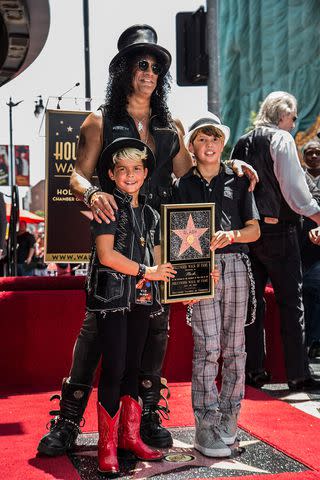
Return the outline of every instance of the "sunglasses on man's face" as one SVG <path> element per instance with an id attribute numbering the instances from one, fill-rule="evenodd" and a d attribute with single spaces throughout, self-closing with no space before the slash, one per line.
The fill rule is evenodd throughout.
<path id="1" fill-rule="evenodd" d="M 160 64 L 154 63 L 153 64 L 150 62 L 146 60 L 141 60 L 138 62 L 138 66 L 139 70 L 144 72 L 148 70 L 150 65 L 152 70 L 152 71 L 155 75 L 159 75 L 162 71 L 162 67 Z"/>

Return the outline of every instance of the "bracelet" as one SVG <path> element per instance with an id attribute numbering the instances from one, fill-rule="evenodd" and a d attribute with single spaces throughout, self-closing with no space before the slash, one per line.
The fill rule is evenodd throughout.
<path id="1" fill-rule="evenodd" d="M 101 191 L 97 186 L 89 186 L 85 191 L 83 195 L 83 201 L 88 208 L 91 208 L 90 201 L 91 198 L 94 193 Z"/>
<path id="2" fill-rule="evenodd" d="M 145 278 L 144 277 L 146 273 L 146 266 L 143 264 L 139 264 L 139 268 L 138 272 L 136 276 L 139 279 Z"/>

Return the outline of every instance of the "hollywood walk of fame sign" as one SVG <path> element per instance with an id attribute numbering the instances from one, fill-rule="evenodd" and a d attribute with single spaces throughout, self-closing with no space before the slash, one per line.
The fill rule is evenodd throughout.
<path id="1" fill-rule="evenodd" d="M 80 126 L 90 112 L 85 111 L 46 110 L 46 186 L 45 201 L 46 205 L 45 212 L 45 233 L 46 237 L 45 244 L 45 262 L 81 263 L 89 261 L 92 241 L 90 233 L 90 218 L 91 212 L 83 203 L 75 198 L 70 189 L 70 177 L 74 169 L 76 157 L 76 146 L 79 138 Z"/>
<path id="2" fill-rule="evenodd" d="M 210 248 L 210 243 L 214 230 L 214 204 L 210 203 L 201 204 L 182 204 L 162 205 L 161 216 L 161 239 L 162 263 L 170 262 L 177 272 L 174 278 L 162 286 L 162 295 L 164 303 L 170 303 L 197 299 L 212 298 L 214 294 L 214 284 L 210 274 L 213 268 L 214 255 Z"/>

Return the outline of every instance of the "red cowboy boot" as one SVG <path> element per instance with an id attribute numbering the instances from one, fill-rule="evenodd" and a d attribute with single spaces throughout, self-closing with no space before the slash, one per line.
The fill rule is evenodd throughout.
<path id="1" fill-rule="evenodd" d="M 122 404 L 119 429 L 119 436 L 118 447 L 130 451 L 135 454 L 136 457 L 142 460 L 154 461 L 163 459 L 163 454 L 158 450 L 153 449 L 144 444 L 140 436 L 140 429 L 142 409 L 138 402 L 128 395 L 121 398 Z"/>
<path id="2" fill-rule="evenodd" d="M 98 429 L 99 433 L 98 450 L 98 470 L 102 472 L 111 473 L 115 474 L 119 473 L 119 467 L 117 455 L 118 433 L 120 414 L 120 408 L 113 418 L 111 418 L 107 411 L 103 407 L 100 402 L 97 404 L 98 414 Z"/>

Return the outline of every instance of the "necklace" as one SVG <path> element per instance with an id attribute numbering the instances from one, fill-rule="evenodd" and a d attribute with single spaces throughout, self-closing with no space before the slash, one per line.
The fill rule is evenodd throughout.
<path id="1" fill-rule="evenodd" d="M 143 123 L 143 122 L 147 117 L 144 119 L 138 121 L 134 116 L 133 118 L 137 125 L 137 129 L 141 140 L 146 144 L 148 144 L 149 136 L 149 128 L 146 128 L 146 132 Z M 144 133 L 144 138 L 143 136 Z"/>
<path id="2" fill-rule="evenodd" d="M 148 144 L 149 136 L 150 133 L 149 128 L 149 120 L 148 122 L 146 121 L 150 119 L 151 115 L 151 108 L 148 113 L 140 119 L 137 119 L 130 111 L 129 113 L 133 119 L 136 125 L 141 141 L 142 141 L 146 144 Z"/>
<path id="3" fill-rule="evenodd" d="M 133 216 L 134 223 L 136 226 L 140 236 L 139 239 L 141 246 L 144 247 L 146 242 L 143 234 L 144 230 L 144 220 L 142 214 L 141 217 L 141 226 L 142 228 L 140 230 L 140 226 L 138 221 L 133 207 L 131 205 L 131 208 Z"/>
<path id="4" fill-rule="evenodd" d="M 143 121 L 141 120 L 139 120 L 137 124 L 137 128 L 139 133 L 143 131 L 144 130 Z"/>
<path id="5" fill-rule="evenodd" d="M 131 113 L 131 115 L 135 122 L 137 126 L 137 129 L 139 133 L 144 131 L 145 127 L 144 128 L 144 124 L 146 121 L 148 117 L 149 119 L 150 113 L 147 114 L 139 120 Z"/>

